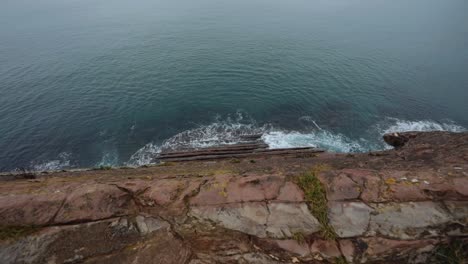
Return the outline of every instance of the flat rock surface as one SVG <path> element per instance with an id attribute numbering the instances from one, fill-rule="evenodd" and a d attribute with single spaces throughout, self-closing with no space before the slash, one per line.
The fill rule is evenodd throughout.
<path id="1" fill-rule="evenodd" d="M 131 169 L 87 170 L 22 175 L 18 173 L 0 175 L 0 263 L 323 263 L 334 262 L 338 258 L 351 263 L 437 263 L 436 250 L 453 242 L 461 243 L 466 256 L 468 229 L 468 134 L 441 132 L 418 133 L 414 132 L 387 136 L 386 140 L 399 148 L 379 152 L 355 154 L 316 153 L 291 150 L 269 154 L 259 151 L 256 155 L 201 161 L 177 162 Z M 327 201 L 318 199 L 317 193 L 300 183 L 303 177 L 317 177 Z"/>

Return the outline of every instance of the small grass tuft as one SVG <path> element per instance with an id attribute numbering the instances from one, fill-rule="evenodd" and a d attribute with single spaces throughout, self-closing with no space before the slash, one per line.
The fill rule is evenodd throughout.
<path id="1" fill-rule="evenodd" d="M 233 159 L 229 162 L 236 164 L 240 163 L 242 161 L 238 159 Z"/>
<path id="2" fill-rule="evenodd" d="M 301 245 L 306 243 L 306 239 L 303 233 L 299 232 L 295 232 L 293 235 L 293 239 L 299 243 L 300 245 L 301 243 Z"/>
<path id="3" fill-rule="evenodd" d="M 159 166 L 164 166 L 162 167 L 167 166 L 174 166 L 177 164 L 174 162 L 163 162 L 158 165 Z"/>
<path id="4" fill-rule="evenodd" d="M 342 256 L 340 257 L 336 257 L 334 261 L 335 264 L 347 264 L 347 263 L 346 259 Z"/>
<path id="5" fill-rule="evenodd" d="M 447 245 L 438 246 L 433 256 L 434 263 L 453 264 L 463 264 L 468 263 L 468 246 L 463 244 L 460 240 L 453 240 Z"/>
<path id="6" fill-rule="evenodd" d="M 305 173 L 299 177 L 297 183 L 300 188 L 304 191 L 306 201 L 310 204 L 310 208 L 311 212 L 317 219 L 321 225 L 322 228 L 321 233 L 324 238 L 330 240 L 336 239 L 336 234 L 333 228 L 329 223 L 328 216 L 328 210 L 326 194 L 325 190 L 317 175 L 322 171 L 329 169 L 329 167 L 325 165 L 316 165 L 309 171 Z"/>
<path id="7" fill-rule="evenodd" d="M 0 241 L 12 239 L 15 239 L 32 234 L 38 230 L 38 228 L 30 226 L 0 226 Z"/>
<path id="8" fill-rule="evenodd" d="M 106 165 L 101 165 L 99 168 L 99 170 L 111 170 L 112 168 L 112 166 L 107 166 L 109 165 L 104 166 Z"/>

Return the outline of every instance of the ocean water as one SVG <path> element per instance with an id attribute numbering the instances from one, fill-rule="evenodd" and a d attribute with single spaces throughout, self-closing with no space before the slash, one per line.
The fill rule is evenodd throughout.
<path id="1" fill-rule="evenodd" d="M 163 149 L 210 146 L 215 144 L 236 142 L 241 134 L 261 133 L 271 148 L 316 146 L 337 152 L 359 152 L 387 148 L 380 137 L 386 132 L 415 130 L 424 131 L 434 130 L 465 131 L 468 125 L 468 0 L 292 0 L 288 1 L 266 0 L 41 0 L 5 0 L 0 3 L 0 171 L 19 170 L 45 170 L 106 165 L 145 165 Z"/>

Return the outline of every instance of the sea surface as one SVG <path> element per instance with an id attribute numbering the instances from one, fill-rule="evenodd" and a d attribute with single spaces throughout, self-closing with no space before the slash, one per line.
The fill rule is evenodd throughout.
<path id="1" fill-rule="evenodd" d="M 1 0 L 0 5 L 0 171 L 21 170 L 53 170 L 78 167 L 115 166 L 135 166 L 147 164 L 163 149 L 208 146 L 225 142 L 235 142 L 241 134 L 261 133 L 271 148 L 303 146 L 316 146 L 337 152 L 360 152 L 387 148 L 381 138 L 384 132 L 415 130 L 425 131 L 432 130 L 464 131 L 468 126 L 468 0 L 456 0 L 178 0 Z"/>

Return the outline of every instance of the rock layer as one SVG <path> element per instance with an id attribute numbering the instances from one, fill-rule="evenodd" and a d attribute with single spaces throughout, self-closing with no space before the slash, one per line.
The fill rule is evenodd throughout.
<path id="1" fill-rule="evenodd" d="M 241 160 L 226 160 L 187 162 L 144 168 L 103 171 L 83 171 L 39 174 L 33 179 L 21 179 L 21 175 L 4 175 L 0 188 L 0 263 L 305 263 L 332 263 L 337 261 L 353 263 L 393 263 L 400 260 L 411 263 L 437 263 L 436 249 L 453 241 L 461 242 L 466 255 L 468 213 L 468 133 L 431 132 L 427 133 L 398 133 L 406 140 L 395 149 L 376 153 L 352 154 L 339 154 L 325 153 L 306 155 L 290 152 L 284 155 L 247 157 Z M 313 170 L 318 164 L 324 169 L 313 172 L 323 186 L 328 200 L 325 215 L 313 215 L 310 193 L 298 187 L 298 177 Z M 335 237 L 327 239 L 322 235 L 324 218 L 333 230 Z M 386 136 L 387 143 L 396 135 Z"/>

